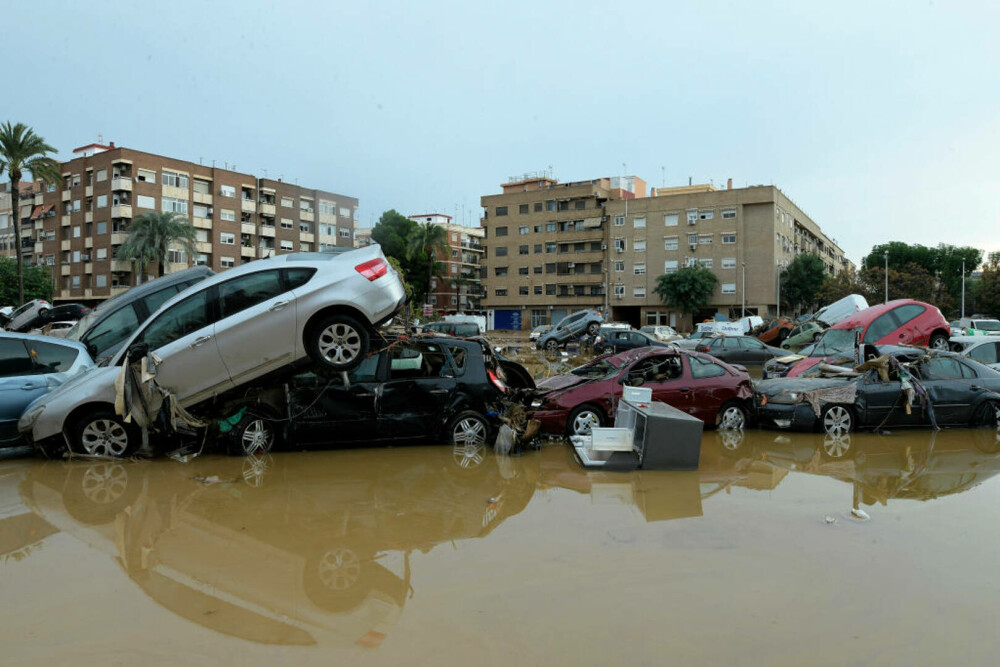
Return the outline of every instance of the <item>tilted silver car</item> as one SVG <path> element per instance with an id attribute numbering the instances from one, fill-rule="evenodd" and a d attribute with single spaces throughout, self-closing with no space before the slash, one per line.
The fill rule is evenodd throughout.
<path id="1" fill-rule="evenodd" d="M 251 262 L 202 281 L 164 303 L 108 362 L 78 377 L 29 406 L 17 425 L 22 433 L 29 431 L 36 446 L 44 451 L 46 443 L 65 434 L 73 451 L 93 455 L 128 456 L 139 444 L 138 428 L 125 424 L 114 408 L 117 377 L 129 357 L 151 352 L 158 360 L 155 371 L 157 385 L 171 392 L 182 407 L 190 407 L 309 356 L 322 368 L 337 372 L 355 367 L 366 358 L 373 329 L 391 318 L 405 302 L 405 288 L 377 245 L 339 253 L 296 253 Z"/>
<path id="2" fill-rule="evenodd" d="M 599 311 L 587 309 L 572 313 L 563 318 L 554 328 L 540 336 L 536 342 L 537 349 L 551 351 L 557 350 L 571 340 L 583 335 L 596 336 L 605 319 Z"/>

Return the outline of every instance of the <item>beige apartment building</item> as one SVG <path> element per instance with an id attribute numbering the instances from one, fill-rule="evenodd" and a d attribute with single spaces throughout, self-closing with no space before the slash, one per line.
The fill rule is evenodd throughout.
<path id="1" fill-rule="evenodd" d="M 830 275 L 852 266 L 836 243 L 777 187 L 769 186 L 717 189 L 712 184 L 654 189 L 647 194 L 645 181 L 637 177 L 605 178 L 561 184 L 549 177 L 526 176 L 504 183 L 502 194 L 483 196 L 485 239 L 484 280 L 484 308 L 493 310 L 497 328 L 525 328 L 556 322 L 567 313 L 591 307 L 634 325 L 667 324 L 689 331 L 695 321 L 719 312 L 733 318 L 744 314 L 777 315 L 779 272 L 799 254 L 813 252 L 822 258 Z M 711 269 L 720 281 L 707 309 L 694 317 L 666 308 L 654 291 L 658 276 L 695 264 Z"/>
<path id="2" fill-rule="evenodd" d="M 179 247 L 170 252 L 168 273 L 194 265 L 205 265 L 218 271 L 274 254 L 298 251 L 320 251 L 337 246 L 352 247 L 358 199 L 227 169 L 189 162 L 115 146 L 113 142 L 108 145 L 93 144 L 73 150 L 74 158 L 62 164 L 62 183 L 43 188 L 34 183 L 29 197 L 22 191 L 17 213 L 21 218 L 22 252 L 26 264 L 51 267 L 55 288 L 55 300 L 93 302 L 106 299 L 138 283 L 133 262 L 116 259 L 117 248 L 125 241 L 131 220 L 147 211 L 171 211 L 187 217 L 196 229 L 195 255 L 191 258 Z M 14 212 L 8 209 L 6 219 L 0 201 L 0 252 L 13 257 L 13 243 L 3 243 L 12 233 L 10 218 Z M 143 269 L 146 277 L 156 276 L 155 265 Z"/>

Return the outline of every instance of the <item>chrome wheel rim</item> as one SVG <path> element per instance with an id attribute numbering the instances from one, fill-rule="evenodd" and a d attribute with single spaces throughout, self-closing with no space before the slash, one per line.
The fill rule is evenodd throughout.
<path id="1" fill-rule="evenodd" d="M 546 342 L 545 347 L 546 350 L 552 352 L 556 351 L 558 348 L 558 342 L 549 340 L 551 341 Z"/>
<path id="2" fill-rule="evenodd" d="M 456 442 L 453 446 L 453 459 L 459 467 L 467 469 L 478 467 L 483 462 L 485 455 L 485 446 L 481 444 L 476 444 L 468 443 L 460 444 Z"/>
<path id="3" fill-rule="evenodd" d="M 847 454 L 850 449 L 851 443 L 850 435 L 849 434 L 829 435 L 824 439 L 823 447 L 827 455 L 832 458 L 841 458 Z"/>
<path id="4" fill-rule="evenodd" d="M 82 492 L 87 499 L 93 503 L 102 505 L 112 503 L 121 497 L 127 488 L 128 474 L 124 467 L 120 464 L 97 464 L 88 467 L 84 473 L 81 483 Z"/>
<path id="5" fill-rule="evenodd" d="M 255 487 L 260 487 L 263 482 L 265 473 L 270 467 L 273 461 L 272 457 L 268 454 L 257 455 L 251 454 L 245 457 L 242 474 L 245 482 L 248 486 Z"/>
<path id="6" fill-rule="evenodd" d="M 269 452 L 273 446 L 274 438 L 274 433 L 270 426 L 262 419 L 254 419 L 243 431 L 241 438 L 241 443 L 243 451 L 246 455 L 257 454 L 263 454 Z"/>
<path id="7" fill-rule="evenodd" d="M 321 582 L 330 590 L 341 591 L 349 589 L 357 582 L 361 572 L 361 563 L 356 553 L 352 550 L 344 548 L 338 548 L 325 553 L 318 564 L 318 575 Z"/>
<path id="8" fill-rule="evenodd" d="M 841 435 L 849 433 L 851 429 L 851 416 L 848 410 L 841 406 L 833 406 L 825 413 L 823 424 L 824 430 L 827 434 L 834 435 Z"/>
<path id="9" fill-rule="evenodd" d="M 355 360 L 360 355 L 362 345 L 360 333 L 352 326 L 342 323 L 334 323 L 322 330 L 319 336 L 318 345 L 321 356 L 333 365 L 340 366 L 346 365 Z"/>
<path id="10" fill-rule="evenodd" d="M 931 347 L 935 350 L 940 351 L 948 351 L 949 347 L 948 339 L 943 338 L 936 338 L 932 343 Z"/>
<path id="11" fill-rule="evenodd" d="M 113 420 L 107 419 L 97 419 L 88 423 L 81 433 L 80 443 L 85 453 L 94 456 L 108 456 L 121 457 L 128 448 L 129 440 L 128 434 L 122 425 Z"/>
<path id="12" fill-rule="evenodd" d="M 475 448 L 485 445 L 486 441 L 486 426 L 480 419 L 469 417 L 461 420 L 453 427 L 452 438 L 455 453 L 462 447 L 466 451 L 472 452 Z"/>
<path id="13" fill-rule="evenodd" d="M 591 428 L 600 426 L 600 420 L 596 413 L 589 410 L 585 410 L 577 415 L 573 421 L 572 428 L 574 435 L 587 435 L 591 434 Z"/>
<path id="14" fill-rule="evenodd" d="M 745 437 L 745 432 L 741 429 L 735 430 L 721 430 L 721 443 L 723 448 L 729 451 L 735 451 L 741 448 Z"/>
<path id="15" fill-rule="evenodd" d="M 735 406 L 731 406 L 722 412 L 720 419 L 720 428 L 730 430 L 742 430 L 745 426 L 745 416 L 740 408 Z"/>

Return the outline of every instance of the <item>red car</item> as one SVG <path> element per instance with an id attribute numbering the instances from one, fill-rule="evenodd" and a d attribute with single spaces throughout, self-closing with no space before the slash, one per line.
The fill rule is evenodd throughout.
<path id="1" fill-rule="evenodd" d="M 856 313 L 827 330 L 816 344 L 811 356 L 792 366 L 787 373 L 787 377 L 795 377 L 824 360 L 828 362 L 840 356 L 853 356 L 855 336 L 859 332 L 861 344 L 882 345 L 912 345 L 923 346 L 942 351 L 949 351 L 950 325 L 937 307 L 926 303 L 908 299 L 900 299 L 865 309 Z"/>
<path id="2" fill-rule="evenodd" d="M 532 402 L 533 416 L 541 421 L 541 430 L 546 433 L 577 435 L 589 433 L 591 427 L 611 424 L 624 385 L 651 387 L 653 400 L 665 402 L 702 420 L 708 425 L 726 428 L 743 428 L 751 414 L 752 384 L 745 369 L 727 364 L 706 354 L 669 347 L 646 347 L 598 358 L 565 374 L 538 382 L 535 398 Z"/>

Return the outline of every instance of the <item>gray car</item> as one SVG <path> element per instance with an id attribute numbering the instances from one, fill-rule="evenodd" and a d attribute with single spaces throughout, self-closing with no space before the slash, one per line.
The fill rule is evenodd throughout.
<path id="1" fill-rule="evenodd" d="M 539 337 L 536 343 L 536 348 L 550 351 L 554 351 L 563 346 L 572 339 L 585 335 L 595 336 L 599 333 L 600 327 L 604 320 L 603 314 L 595 310 L 582 310 L 570 314 L 563 318 L 553 329 Z"/>
<path id="2" fill-rule="evenodd" d="M 0 448 L 23 443 L 18 434 L 17 424 L 25 408 L 35 400 L 61 385 L 71 378 L 94 366 L 83 345 L 35 335 L 11 333 L 0 333 Z"/>
<path id="3" fill-rule="evenodd" d="M 44 316 L 52 307 L 50 303 L 42 299 L 37 299 L 28 302 L 19 307 L 10 314 L 9 321 L 6 326 L 9 331 L 18 332 L 27 331 L 37 318 Z"/>
<path id="4" fill-rule="evenodd" d="M 376 244 L 365 248 L 337 253 L 295 253 L 251 262 L 205 280 L 169 300 L 133 334 L 109 363 L 93 369 L 32 404 L 19 421 L 19 430 L 30 433 L 36 447 L 43 450 L 66 434 L 72 450 L 89 455 L 129 456 L 138 447 L 141 435 L 116 412 L 116 379 L 130 358 L 151 356 L 157 386 L 173 395 L 180 407 L 189 408 L 308 357 L 329 373 L 350 370 L 365 360 L 374 329 L 392 317 L 406 301 L 403 285 Z"/>

